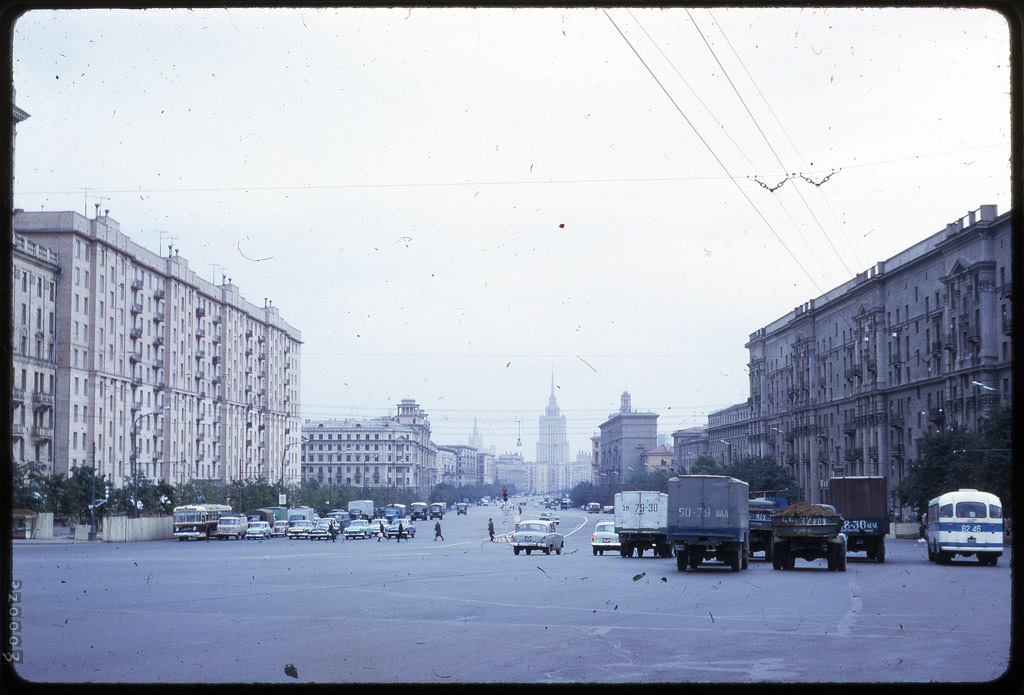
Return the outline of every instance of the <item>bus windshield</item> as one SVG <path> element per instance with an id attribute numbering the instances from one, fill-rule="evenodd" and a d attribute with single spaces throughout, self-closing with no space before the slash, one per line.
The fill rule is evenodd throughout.
<path id="1" fill-rule="evenodd" d="M 958 518 L 986 518 L 986 503 L 975 501 L 964 501 L 956 503 L 956 511 L 955 516 Z"/>

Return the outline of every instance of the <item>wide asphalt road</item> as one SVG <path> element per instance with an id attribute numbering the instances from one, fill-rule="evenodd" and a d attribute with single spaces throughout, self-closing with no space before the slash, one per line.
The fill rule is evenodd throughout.
<path id="1" fill-rule="evenodd" d="M 776 571 L 758 557 L 737 574 L 714 562 L 684 573 L 677 571 L 674 559 L 592 556 L 589 544 L 595 521 L 612 517 L 560 511 L 565 553 L 514 556 L 508 543 L 487 541 L 487 517 L 493 517 L 499 536 L 506 523 L 497 507 L 472 507 L 468 516 L 447 515 L 442 523 L 445 541 L 433 540 L 433 522 L 417 522 L 417 537 L 400 543 L 374 540 L 323 542 L 290 540 L 189 542 L 16 544 L 12 578 L 22 581 L 23 658 L 18 674 L 31 681 L 100 682 L 605 682 L 985 681 L 999 677 L 1009 664 L 1011 619 L 1010 557 L 1004 554 L 997 567 L 982 567 L 972 558 L 941 567 L 927 561 L 924 546 L 909 540 L 888 541 L 885 565 L 852 555 L 846 573 L 827 572 L 823 562 L 797 561 L 796 571 Z M 531 505 L 524 516 L 535 517 L 541 509 Z"/>

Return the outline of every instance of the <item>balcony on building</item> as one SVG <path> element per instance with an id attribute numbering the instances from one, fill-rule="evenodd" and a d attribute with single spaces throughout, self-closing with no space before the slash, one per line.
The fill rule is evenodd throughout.
<path id="1" fill-rule="evenodd" d="M 143 331 L 141 327 L 132 327 L 130 330 L 130 339 L 135 340 L 142 338 Z"/>
<path id="2" fill-rule="evenodd" d="M 165 389 L 165 385 L 164 382 L 158 382 L 154 384 L 154 391 L 157 392 L 163 391 Z"/>
<path id="3" fill-rule="evenodd" d="M 11 427 L 11 432 L 13 437 L 22 438 L 24 437 L 25 430 L 25 426 L 20 423 L 14 423 Z"/>
<path id="4" fill-rule="evenodd" d="M 24 403 L 25 395 L 25 389 L 16 387 L 12 391 L 12 399 L 15 404 Z"/>
<path id="5" fill-rule="evenodd" d="M 933 407 L 928 409 L 928 419 L 934 422 L 944 421 L 945 417 L 944 410 L 940 407 Z"/>
<path id="6" fill-rule="evenodd" d="M 32 436 L 37 439 L 42 439 L 49 440 L 53 438 L 53 428 L 48 426 L 40 425 L 36 425 L 32 427 L 31 432 Z"/>
<path id="7" fill-rule="evenodd" d="M 52 394 L 40 391 L 35 391 L 33 394 L 34 409 L 38 409 L 50 407 L 51 409 L 54 405 L 54 397 Z"/>
<path id="8" fill-rule="evenodd" d="M 164 345 L 164 340 L 163 336 L 158 335 L 154 337 L 153 341 L 153 345 L 159 347 Z"/>
<path id="9" fill-rule="evenodd" d="M 206 329 L 203 327 L 197 327 L 195 331 L 195 335 L 198 337 L 206 337 L 207 333 L 206 334 Z"/>
<path id="10" fill-rule="evenodd" d="M 142 378 L 139 376 L 132 376 L 130 382 L 131 386 L 134 388 L 142 385 Z"/>
<path id="11" fill-rule="evenodd" d="M 218 313 L 212 316 L 212 320 L 214 324 L 218 324 L 222 323 L 222 315 Z"/>
<path id="12" fill-rule="evenodd" d="M 195 357 L 198 359 L 203 359 L 206 355 L 206 351 L 202 348 L 198 348 L 195 353 Z"/>
<path id="13" fill-rule="evenodd" d="M 204 317 L 206 314 L 205 308 L 201 306 L 197 307 L 196 306 L 195 315 L 198 317 Z"/>
<path id="14" fill-rule="evenodd" d="M 142 355 L 140 351 L 129 351 L 128 353 L 129 361 L 133 364 L 142 360 Z"/>

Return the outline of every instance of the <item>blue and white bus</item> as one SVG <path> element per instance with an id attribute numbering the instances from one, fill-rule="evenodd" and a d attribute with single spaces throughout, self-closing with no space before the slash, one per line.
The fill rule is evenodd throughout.
<path id="1" fill-rule="evenodd" d="M 972 489 L 962 489 L 938 496 L 929 502 L 927 514 L 927 531 L 928 559 L 946 565 L 955 555 L 976 556 L 981 564 L 996 565 L 1003 551 L 1003 523 L 1001 502 L 996 495 Z"/>

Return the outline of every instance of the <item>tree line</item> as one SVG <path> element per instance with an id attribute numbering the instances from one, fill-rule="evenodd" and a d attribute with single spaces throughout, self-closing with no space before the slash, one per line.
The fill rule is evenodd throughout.
<path id="1" fill-rule="evenodd" d="M 48 473 L 45 465 L 35 462 L 14 465 L 12 480 L 12 508 L 54 513 L 55 517 L 76 525 L 90 519 L 94 508 L 97 517 L 133 513 L 133 501 L 137 497 L 140 515 L 170 515 L 176 506 L 201 503 L 227 504 L 239 513 L 278 505 L 281 493 L 285 495 L 288 506 L 310 506 L 323 516 L 332 509 L 346 509 L 350 500 L 372 499 L 375 506 L 382 507 L 389 503 L 410 504 L 417 501 L 453 503 L 477 500 L 484 496 L 500 499 L 503 486 L 515 495 L 514 485 L 492 484 L 454 485 L 445 483 L 435 486 L 425 498 L 418 492 L 396 488 L 366 487 L 337 484 L 329 485 L 310 480 L 291 485 L 269 482 L 262 478 L 240 481 L 194 480 L 179 485 L 153 481 L 141 476 L 130 478 L 121 488 L 110 484 L 103 474 L 94 476 L 94 468 L 86 466 L 74 468 L 68 476 Z"/>

